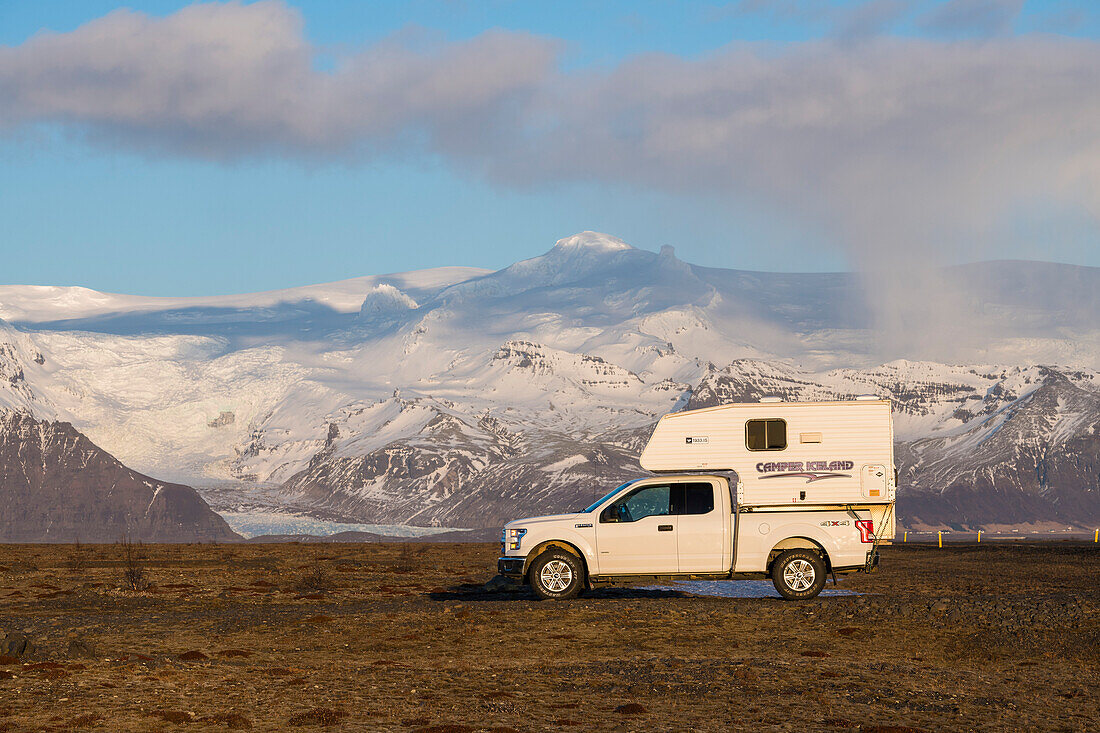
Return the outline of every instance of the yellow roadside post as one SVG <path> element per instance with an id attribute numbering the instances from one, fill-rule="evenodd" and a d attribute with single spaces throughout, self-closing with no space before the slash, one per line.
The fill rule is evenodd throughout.
<path id="1" fill-rule="evenodd" d="M 979 543 L 981 542 L 981 538 L 982 530 L 979 529 L 977 533 L 977 543 Z"/>
<path id="2" fill-rule="evenodd" d="M 1100 542 L 1100 529 L 1097 529 L 1094 535 L 1094 543 Z"/>
<path id="3" fill-rule="evenodd" d="M 943 544 L 942 539 L 942 531 L 938 531 L 938 542 L 939 548 L 942 548 Z"/>
<path id="4" fill-rule="evenodd" d="M 907 542 L 907 537 L 908 533 L 909 532 L 905 531 L 903 537 L 903 542 Z"/>

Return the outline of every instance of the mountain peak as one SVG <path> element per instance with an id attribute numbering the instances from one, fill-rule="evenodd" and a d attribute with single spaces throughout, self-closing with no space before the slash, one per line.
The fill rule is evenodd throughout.
<path id="1" fill-rule="evenodd" d="M 555 250 L 581 250 L 610 252 L 630 250 L 634 248 L 619 238 L 603 233 L 586 230 L 568 237 L 558 240 L 555 245 Z"/>
<path id="2" fill-rule="evenodd" d="M 379 283 L 371 288 L 365 295 L 360 311 L 361 318 L 384 313 L 394 313 L 417 309 L 420 305 L 405 292 L 387 283 Z"/>

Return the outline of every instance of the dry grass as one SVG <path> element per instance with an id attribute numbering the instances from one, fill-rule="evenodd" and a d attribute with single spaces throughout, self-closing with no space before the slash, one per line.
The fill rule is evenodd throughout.
<path id="1" fill-rule="evenodd" d="M 424 545 L 419 548 L 409 543 L 403 543 L 396 558 L 390 563 L 389 568 L 392 572 L 396 573 L 405 574 L 414 572 L 421 566 L 424 549 Z"/>
<path id="2" fill-rule="evenodd" d="M 1100 660 L 1100 554 L 1090 547 L 887 548 L 881 572 L 840 582 L 866 595 L 790 603 L 769 599 L 724 599 L 615 588 L 565 603 L 540 603 L 528 594 L 485 594 L 478 583 L 494 575 L 495 545 L 192 545 L 107 548 L 79 574 L 68 571 L 71 546 L 0 546 L 0 631 L 23 632 L 39 647 L 33 658 L 0 658 L 0 730 L 246 730 L 456 731 L 625 730 L 1088 730 L 1100 713 L 1091 682 Z M 118 578 L 132 564 L 156 570 L 158 584 L 142 593 L 118 591 Z M 68 652 L 73 637 L 94 640 L 96 653 L 79 659 Z"/>
<path id="3" fill-rule="evenodd" d="M 142 561 L 141 545 L 135 543 L 127 537 L 122 543 L 123 560 L 122 579 L 122 585 L 125 589 L 136 592 L 142 592 L 150 589 L 151 583 L 147 577 L 145 567 Z"/>
<path id="4" fill-rule="evenodd" d="M 309 568 L 294 581 L 292 586 L 295 591 L 305 594 L 314 593 L 323 593 L 333 589 L 333 580 L 331 575 L 327 568 L 320 564 L 317 564 Z"/>
<path id="5" fill-rule="evenodd" d="M 72 544 L 68 559 L 65 562 L 67 568 L 70 572 L 78 574 L 83 572 L 88 566 L 88 551 L 78 540 Z"/>
<path id="6" fill-rule="evenodd" d="M 319 707 L 293 715 L 288 720 L 288 724 L 295 727 L 314 726 L 331 726 L 337 724 L 349 714 L 341 710 Z"/>

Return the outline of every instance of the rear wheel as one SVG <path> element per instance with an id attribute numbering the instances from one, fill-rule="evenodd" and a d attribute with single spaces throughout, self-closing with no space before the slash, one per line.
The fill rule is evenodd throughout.
<path id="1" fill-rule="evenodd" d="M 793 549 L 782 552 L 773 563 L 771 573 L 774 586 L 783 598 L 790 600 L 801 600 L 813 598 L 819 594 L 826 582 L 826 573 L 825 564 L 820 554 L 811 550 L 803 549 Z"/>
<path id="2" fill-rule="evenodd" d="M 541 599 L 567 599 L 575 597 L 584 586 L 585 580 L 583 566 L 579 558 L 565 551 L 553 549 L 540 554 L 532 564 L 529 576 L 531 587 Z"/>

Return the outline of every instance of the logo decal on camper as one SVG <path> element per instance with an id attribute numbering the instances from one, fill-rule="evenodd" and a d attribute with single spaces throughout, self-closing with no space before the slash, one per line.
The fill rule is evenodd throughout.
<path id="1" fill-rule="evenodd" d="M 709 444 L 709 436 L 689 436 L 685 438 L 685 444 L 690 445 Z"/>
<path id="2" fill-rule="evenodd" d="M 805 478 L 807 483 L 832 478 L 851 478 L 850 474 L 844 472 L 854 469 L 854 462 L 842 460 L 837 461 L 779 462 L 757 463 L 756 468 L 757 472 L 765 475 L 758 477 L 762 479 L 789 478 L 799 477 Z"/>

